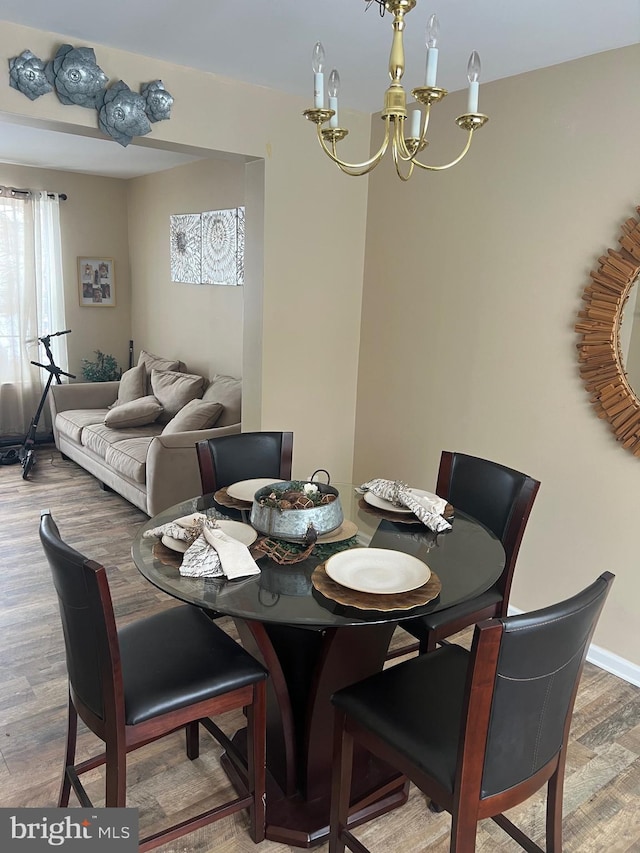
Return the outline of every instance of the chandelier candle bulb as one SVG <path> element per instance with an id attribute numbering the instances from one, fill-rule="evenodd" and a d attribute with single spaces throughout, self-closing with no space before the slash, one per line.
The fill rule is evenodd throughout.
<path id="1" fill-rule="evenodd" d="M 324 109 L 324 76 L 323 71 L 325 58 L 325 54 L 323 46 L 320 41 L 314 45 L 312 57 L 312 66 L 314 74 L 314 108 Z"/>
<path id="2" fill-rule="evenodd" d="M 329 76 L 328 91 L 328 95 L 329 109 L 334 111 L 334 115 L 330 119 L 330 128 L 338 128 L 338 97 L 340 82 L 339 72 L 334 68 Z"/>
<path id="3" fill-rule="evenodd" d="M 477 52 L 473 51 L 469 59 L 467 70 L 467 75 L 469 83 L 468 97 L 467 112 L 472 114 L 478 112 L 479 84 L 479 77 L 481 69 L 481 65 L 479 56 Z"/>
<path id="4" fill-rule="evenodd" d="M 420 138 L 421 112 L 418 108 L 411 111 L 411 125 L 410 138 Z"/>
<path id="5" fill-rule="evenodd" d="M 427 53 L 427 57 L 425 83 L 426 87 L 435 87 L 436 81 L 438 57 L 439 23 L 437 16 L 432 13 L 428 20 L 426 37 Z"/>

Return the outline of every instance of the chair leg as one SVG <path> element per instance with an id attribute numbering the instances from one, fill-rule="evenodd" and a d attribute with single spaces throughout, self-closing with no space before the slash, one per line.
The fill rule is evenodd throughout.
<path id="1" fill-rule="evenodd" d="M 344 853 L 345 845 L 342 834 L 347 826 L 351 789 L 353 757 L 353 737 L 344 730 L 345 716 L 343 712 L 336 710 L 334 721 L 334 738 L 331 797 L 329 849 L 329 853 Z"/>
<path id="2" fill-rule="evenodd" d="M 116 744 L 106 744 L 106 786 L 105 807 L 126 807 L 126 746 L 123 739 L 117 739 Z"/>
<path id="3" fill-rule="evenodd" d="M 262 680 L 254 685 L 253 704 L 246 709 L 247 721 L 247 750 L 248 784 L 252 798 L 252 803 L 249 810 L 250 824 L 249 833 L 255 844 L 259 843 L 265 838 L 266 824 L 265 802 L 266 796 L 266 681 Z"/>
<path id="4" fill-rule="evenodd" d="M 546 826 L 546 853 L 562 853 L 562 821 L 563 799 L 564 765 L 564 756 L 560 755 L 560 764 L 548 782 L 547 795 Z"/>
<path id="5" fill-rule="evenodd" d="M 475 816 L 470 814 L 471 809 L 463 807 L 459 802 L 454 805 L 452 817 L 450 848 L 450 853 L 475 853 L 476 846 L 477 820 Z"/>
<path id="6" fill-rule="evenodd" d="M 189 723 L 185 726 L 186 746 L 186 751 L 187 757 L 191 760 L 196 760 L 199 756 L 199 723 L 197 720 Z"/>
<path id="7" fill-rule="evenodd" d="M 75 761 L 75 757 L 77 733 L 77 712 L 69 695 L 68 704 L 68 709 L 67 730 L 65 754 L 62 779 L 58 801 L 58 807 L 68 807 L 71 788 L 71 782 L 67 772 L 67 767 L 73 766 Z"/>

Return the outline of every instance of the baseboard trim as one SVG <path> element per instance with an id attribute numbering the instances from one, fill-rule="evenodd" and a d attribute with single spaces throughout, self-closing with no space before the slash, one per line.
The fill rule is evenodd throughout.
<path id="1" fill-rule="evenodd" d="M 633 663 L 607 650 L 592 644 L 587 655 L 587 660 L 597 666 L 609 672 L 634 685 L 640 687 L 640 666 Z"/>
<path id="2" fill-rule="evenodd" d="M 587 656 L 587 660 L 591 663 L 635 686 L 640 687 L 640 665 L 635 664 L 625 659 L 614 653 L 600 647 L 592 643 Z M 508 615 L 516 615 L 522 613 L 523 611 L 510 605 L 508 609 Z"/>

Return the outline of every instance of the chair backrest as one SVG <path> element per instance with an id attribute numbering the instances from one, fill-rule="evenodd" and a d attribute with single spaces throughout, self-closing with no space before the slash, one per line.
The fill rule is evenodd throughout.
<path id="1" fill-rule="evenodd" d="M 58 599 L 63 629 L 69 683 L 77 710 L 82 718 L 85 707 L 98 720 L 106 722 L 113 712 L 116 704 L 115 697 L 122 694 L 121 685 L 120 654 L 111 596 L 104 567 L 86 558 L 68 545 L 61 539 L 57 525 L 48 511 L 43 511 L 40 522 L 40 539 L 50 567 Z"/>
<path id="2" fill-rule="evenodd" d="M 573 706 L 590 641 L 614 577 L 613 573 L 605 572 L 591 585 L 571 598 L 535 612 L 481 622 L 475 629 L 468 685 L 469 693 L 462 749 L 485 757 L 481 772 L 480 797 L 486 797 L 504 791 L 532 777 L 552 762 L 567 745 Z"/>
<path id="3" fill-rule="evenodd" d="M 246 432 L 200 441 L 196 444 L 203 494 L 209 494 L 242 480 L 269 477 L 286 480 L 291 478 L 293 444 L 293 432 Z"/>
<path id="4" fill-rule="evenodd" d="M 503 596 L 502 616 L 506 613 L 516 560 L 528 520 L 541 482 L 525 474 L 492 461 L 456 452 L 442 451 L 436 489 L 438 495 L 457 508 L 479 520 L 501 540 L 506 554 L 505 568 L 497 584 Z"/>

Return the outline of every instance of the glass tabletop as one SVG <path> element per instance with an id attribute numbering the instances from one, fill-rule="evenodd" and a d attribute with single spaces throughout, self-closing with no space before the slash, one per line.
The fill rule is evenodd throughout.
<path id="1" fill-rule="evenodd" d="M 361 498 L 352 484 L 331 483 L 339 493 L 345 519 L 356 523 L 358 544 L 370 547 L 390 549 L 412 555 L 425 562 L 441 581 L 442 589 L 438 597 L 426 605 L 404 610 L 382 611 L 347 607 L 325 597 L 313 587 L 311 575 L 322 558 L 313 555 L 298 563 L 281 565 L 266 556 L 257 559 L 261 574 L 232 581 L 222 578 L 195 578 L 181 576 L 178 568 L 160 559 L 156 537 L 143 537 L 144 532 L 192 512 L 203 512 L 215 518 L 228 518 L 249 522 L 249 512 L 230 509 L 215 502 L 212 496 L 196 497 L 173 506 L 152 518 L 139 529 L 132 546 L 133 560 L 143 576 L 162 591 L 180 600 L 237 618 L 275 624 L 314 628 L 322 628 L 402 621 L 453 606 L 478 595 L 498 580 L 505 563 L 504 550 L 499 540 L 479 522 L 454 508 L 451 530 L 436 535 L 415 519 L 413 523 L 382 519 L 369 505 L 363 508 Z"/>

